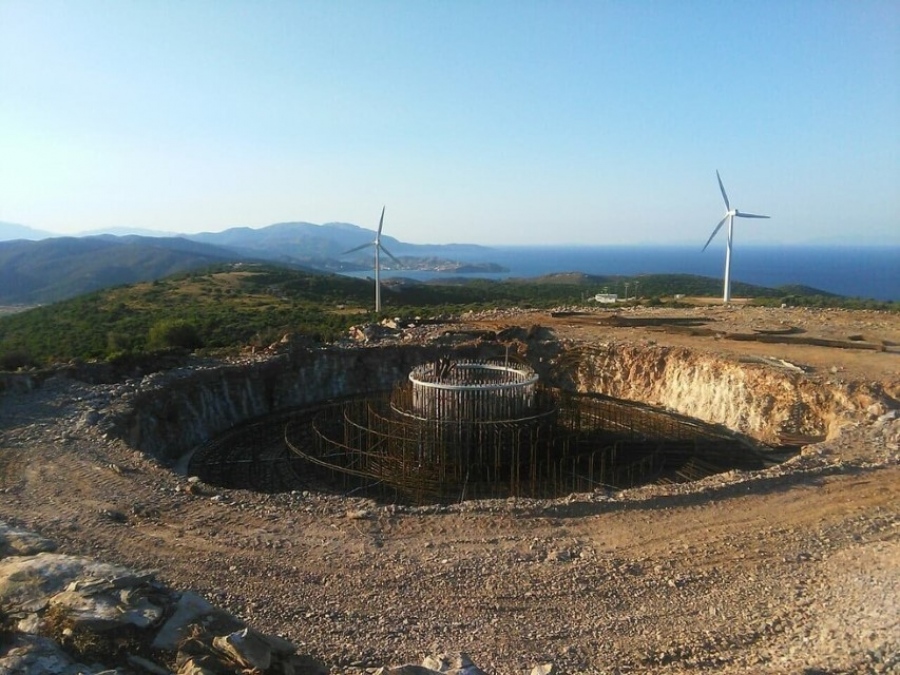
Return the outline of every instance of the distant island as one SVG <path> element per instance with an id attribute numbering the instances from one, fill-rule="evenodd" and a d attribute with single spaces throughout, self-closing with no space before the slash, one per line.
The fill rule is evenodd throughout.
<path id="1" fill-rule="evenodd" d="M 464 262 L 457 260 L 452 260 L 436 257 L 425 257 L 401 256 L 400 259 L 403 264 L 403 269 L 418 271 L 424 271 L 453 274 L 509 273 L 510 269 L 494 262 Z M 391 265 L 385 265 L 382 258 L 383 269 L 391 269 Z"/>
<path id="2" fill-rule="evenodd" d="M 403 271 L 430 272 L 446 274 L 505 274 L 510 272 L 509 268 L 494 262 L 467 262 L 453 261 L 431 257 L 427 258 L 408 256 L 400 256 L 402 267 L 383 256 L 381 260 L 381 270 L 394 272 Z M 355 272 L 372 272 L 372 265 L 356 262 L 338 261 L 322 259 L 314 259 L 303 261 L 310 267 L 320 270 L 340 273 Z"/>
<path id="3" fill-rule="evenodd" d="M 482 263 L 453 263 L 447 266 L 435 268 L 435 271 L 442 272 L 460 274 L 502 273 L 508 273 L 510 269 L 496 263 L 488 262 Z"/>

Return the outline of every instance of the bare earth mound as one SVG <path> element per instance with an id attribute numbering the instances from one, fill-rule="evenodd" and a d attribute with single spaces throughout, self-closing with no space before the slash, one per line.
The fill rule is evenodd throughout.
<path id="1" fill-rule="evenodd" d="M 58 542 L 62 553 L 86 555 L 139 569 L 156 568 L 161 582 L 196 591 L 265 632 L 283 635 L 339 672 L 361 672 L 368 667 L 417 661 L 427 654 L 463 650 L 486 672 L 521 673 L 548 661 L 567 673 L 687 672 L 764 673 L 900 672 L 900 418 L 896 407 L 900 392 L 900 316 L 875 312 L 742 309 L 624 310 L 615 321 L 606 313 L 495 312 L 452 327 L 494 331 L 538 325 L 551 329 L 567 350 L 612 342 L 680 348 L 797 372 L 819 386 L 860 383 L 884 392 L 880 402 L 788 463 L 755 473 L 732 472 L 689 485 L 654 486 L 617 493 L 597 492 L 550 502 L 515 500 L 417 508 L 376 505 L 365 500 L 306 493 L 267 495 L 217 489 L 190 481 L 117 440 L 101 434 L 95 422 L 96 401 L 109 399 L 115 389 L 54 377 L 31 391 L 7 392 L 0 397 L 0 520 L 33 529 Z"/>

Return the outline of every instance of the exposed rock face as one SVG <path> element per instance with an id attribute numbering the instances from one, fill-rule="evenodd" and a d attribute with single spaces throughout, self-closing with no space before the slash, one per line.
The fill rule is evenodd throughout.
<path id="1" fill-rule="evenodd" d="M 241 422 L 289 407 L 306 405 L 344 396 L 385 390 L 404 376 L 412 366 L 434 356 L 435 351 L 420 347 L 366 349 L 322 349 L 302 350 L 262 361 L 172 372 L 145 377 L 141 382 L 116 430 L 132 446 L 157 457 L 172 459 Z"/>
<path id="2" fill-rule="evenodd" d="M 546 384 L 593 394 L 598 393 L 659 406 L 709 422 L 717 423 L 767 442 L 777 441 L 779 433 L 834 437 L 849 419 L 874 418 L 886 411 L 886 396 L 876 386 L 827 384 L 810 379 L 797 367 L 752 363 L 680 347 L 614 342 L 593 346 L 562 345 L 551 330 L 536 327 L 495 332 L 459 332 L 467 356 L 500 357 L 505 354 L 527 359 Z M 436 340 L 422 336 L 418 344 L 394 344 L 356 348 L 292 348 L 278 355 L 229 363 L 182 359 L 172 361 L 177 367 L 124 381 L 113 396 L 101 425 L 107 433 L 152 456 L 171 461 L 239 423 L 280 410 L 347 396 L 386 390 L 405 377 L 413 367 L 461 347 L 445 339 L 447 331 Z M 54 374 L 89 382 L 122 382 L 106 363 L 63 367 Z M 40 386 L 51 373 L 4 374 L 0 392 L 26 392 Z M 97 424 L 100 416 L 96 412 L 80 421 L 85 427 Z"/>
<path id="3" fill-rule="evenodd" d="M 801 373 L 752 363 L 742 363 L 708 354 L 697 354 L 687 349 L 650 345 L 611 344 L 600 347 L 579 350 L 577 358 L 567 357 L 576 389 L 665 407 L 685 415 L 718 424 L 765 441 L 775 441 L 780 431 L 813 436 L 834 436 L 843 424 L 874 405 L 873 414 L 883 412 L 878 391 L 860 388 L 850 391 L 813 382 Z"/>
<path id="4" fill-rule="evenodd" d="M 657 405 L 772 443 L 781 431 L 812 436 L 833 436 L 847 419 L 870 407 L 875 415 L 883 412 L 878 392 L 858 388 L 852 391 L 819 384 L 792 370 L 730 360 L 685 349 L 649 345 L 613 344 L 564 352 L 531 348 L 528 355 L 545 382 L 558 386 Z M 435 358 L 442 351 L 434 346 L 382 346 L 363 349 L 319 349 L 299 350 L 262 361 L 184 369 L 146 376 L 123 400 L 126 405 L 112 431 L 134 447 L 157 457 L 171 460 L 241 422 L 293 406 L 301 406 L 345 396 L 383 391 L 407 376 L 413 366 Z M 503 343 L 481 344 L 479 350 L 492 356 L 503 355 Z"/>

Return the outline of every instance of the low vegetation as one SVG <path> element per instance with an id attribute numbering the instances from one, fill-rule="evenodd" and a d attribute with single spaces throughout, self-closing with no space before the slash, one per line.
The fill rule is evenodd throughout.
<path id="1" fill-rule="evenodd" d="M 122 624 L 105 631 L 97 630 L 89 625 L 77 621 L 70 609 L 60 605 L 51 605 L 46 611 L 42 627 L 42 634 L 53 640 L 76 662 L 87 663 L 102 663 L 127 668 L 133 665 L 129 657 L 138 656 L 145 659 L 168 661 L 167 665 L 174 666 L 174 659 L 152 648 L 142 631 L 134 625 Z"/>
<path id="2" fill-rule="evenodd" d="M 0 317 L 0 370 L 11 370 L 75 359 L 125 360 L 157 350 L 178 349 L 220 353 L 234 352 L 247 346 L 267 346 L 289 333 L 324 343 L 346 334 L 348 326 L 374 320 L 371 280 L 305 272 L 269 265 L 228 264 L 153 281 L 99 291 L 57 303 Z M 658 304 L 677 302 L 675 295 L 716 297 L 720 291 L 719 280 L 685 275 L 645 275 L 638 278 L 556 275 L 532 280 L 450 280 L 426 284 L 397 280 L 387 281 L 383 293 L 384 313 L 393 316 L 427 316 L 456 314 L 463 311 L 508 306 L 544 308 L 580 303 L 603 291 L 623 293 L 626 281 L 633 297 L 636 281 L 639 297 L 631 302 Z M 810 289 L 769 289 L 734 283 L 735 296 L 753 296 L 757 302 L 774 305 L 859 306 L 897 310 L 895 303 L 856 302 Z"/>

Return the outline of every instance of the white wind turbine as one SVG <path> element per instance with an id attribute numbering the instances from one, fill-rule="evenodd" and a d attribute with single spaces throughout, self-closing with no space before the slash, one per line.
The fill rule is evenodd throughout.
<path id="1" fill-rule="evenodd" d="M 759 215 L 741 212 L 737 209 L 732 209 L 720 176 L 717 169 L 716 173 L 720 190 L 726 206 L 726 211 L 725 215 L 715 228 L 702 250 L 705 251 L 724 223 L 728 220 L 725 270 L 723 299 L 726 304 L 731 301 L 731 281 L 730 274 L 732 250 L 733 238 L 733 221 L 735 217 L 752 218 L 760 218 L 769 219 L 768 215 Z"/>
<path id="2" fill-rule="evenodd" d="M 375 298 L 375 310 L 377 314 L 381 312 L 380 260 L 380 252 L 382 251 L 392 258 L 397 264 L 402 266 L 402 263 L 384 247 L 380 240 L 384 220 L 385 206 L 383 208 L 376 235 L 373 241 L 348 250 L 342 253 L 343 255 L 358 251 L 370 246 L 374 247 Z"/>

